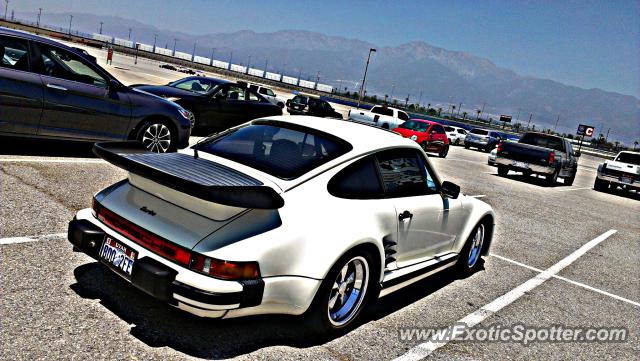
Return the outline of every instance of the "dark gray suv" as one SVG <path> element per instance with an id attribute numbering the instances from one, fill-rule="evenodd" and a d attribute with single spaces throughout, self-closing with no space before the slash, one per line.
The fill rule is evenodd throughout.
<path id="1" fill-rule="evenodd" d="M 118 140 L 139 140 L 150 150 L 157 152 L 171 151 L 187 146 L 192 126 L 193 115 L 179 105 L 148 93 L 125 86 L 97 64 L 80 50 L 37 36 L 0 28 L 0 135 L 20 136 L 87 141 Z"/>

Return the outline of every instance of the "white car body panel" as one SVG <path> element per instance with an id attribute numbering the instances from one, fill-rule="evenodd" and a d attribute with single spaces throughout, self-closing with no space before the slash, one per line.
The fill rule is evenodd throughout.
<path id="1" fill-rule="evenodd" d="M 467 131 L 462 128 L 453 126 L 445 126 L 453 128 L 453 131 L 450 131 L 446 132 L 449 140 L 449 143 L 453 145 L 463 145 L 466 137 L 466 132 Z"/>
<path id="2" fill-rule="evenodd" d="M 385 240 L 397 243 L 398 256 L 396 261 L 380 268 L 377 277 L 381 283 L 418 269 L 438 263 L 433 256 L 452 257 L 459 253 L 477 224 L 486 217 L 495 218 L 490 206 L 479 200 L 460 194 L 456 200 L 436 194 L 415 197 L 360 200 L 339 198 L 328 193 L 327 184 L 337 173 L 355 161 L 383 149 L 412 148 L 424 155 L 418 144 L 393 133 L 355 123 L 304 116 L 268 118 L 311 128 L 348 140 L 353 149 L 293 180 L 284 180 L 232 161 L 200 151 L 198 157 L 222 164 L 256 178 L 275 190 L 284 200 L 284 206 L 276 210 L 232 207 L 205 201 L 177 191 L 135 174 L 130 174 L 128 181 L 100 192 L 96 197 L 108 209 L 147 230 L 201 254 L 221 260 L 258 262 L 264 286 L 261 303 L 255 306 L 238 308 L 239 304 L 211 305 L 174 294 L 178 308 L 203 317 L 234 317 L 273 313 L 300 315 L 310 306 L 317 291 L 330 269 L 340 257 L 353 248 L 364 245 L 378 252 L 380 264 L 385 264 Z M 149 257 L 176 271 L 176 282 L 213 293 L 243 292 L 243 285 L 237 281 L 221 280 L 198 273 L 161 257 L 119 234 L 94 217 L 90 208 L 77 212 L 77 220 L 86 220 L 117 240 L 139 252 L 138 259 Z M 384 290 L 381 297 L 420 279 L 424 275 Z M 398 214 L 408 209 L 415 215 L 411 221 L 398 221 Z M 154 217 L 138 210 L 143 206 L 155 210 Z M 488 254 L 493 228 L 491 221 L 488 243 L 482 254 Z M 193 154 L 192 148 L 182 153 Z M 431 175 L 439 183 L 438 174 Z"/>
<path id="3" fill-rule="evenodd" d="M 619 152 L 613 160 L 607 160 L 597 168 L 597 179 L 608 182 L 613 185 L 618 185 L 631 188 L 640 189 L 640 165 L 619 161 L 622 153 L 638 155 L 638 152 L 625 151 Z M 623 182 L 623 177 L 630 181 L 631 183 Z"/>
<path id="4" fill-rule="evenodd" d="M 369 111 L 358 109 L 350 109 L 348 115 L 348 119 L 350 120 L 368 123 L 384 128 L 391 129 L 397 128 L 400 125 L 406 121 L 399 118 L 402 116 L 407 120 L 410 118 L 406 112 L 395 108 L 385 107 L 393 112 L 393 116 L 379 114 L 375 113 L 375 109 L 384 107 L 380 106 L 375 106 Z"/>

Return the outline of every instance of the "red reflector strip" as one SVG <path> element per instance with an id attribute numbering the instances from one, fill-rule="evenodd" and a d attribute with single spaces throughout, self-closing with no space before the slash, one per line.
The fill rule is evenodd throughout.
<path id="1" fill-rule="evenodd" d="M 132 241 L 157 254 L 169 260 L 188 267 L 190 262 L 190 251 L 174 244 L 136 225 L 100 205 L 98 208 L 97 218 L 108 226 Z"/>

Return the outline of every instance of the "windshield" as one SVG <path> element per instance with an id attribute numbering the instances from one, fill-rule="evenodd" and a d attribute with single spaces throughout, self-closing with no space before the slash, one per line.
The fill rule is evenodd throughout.
<path id="1" fill-rule="evenodd" d="M 617 155 L 616 161 L 626 163 L 637 165 L 640 165 L 640 154 L 636 153 L 621 152 L 618 156 Z"/>
<path id="2" fill-rule="evenodd" d="M 210 91 L 217 85 L 222 83 L 213 79 L 203 78 L 188 78 L 184 79 L 181 79 L 168 84 L 169 86 L 181 89 L 195 92 L 204 94 Z"/>
<path id="3" fill-rule="evenodd" d="M 429 125 L 428 123 L 411 120 L 409 120 L 400 125 L 399 128 L 402 128 L 411 130 L 415 131 L 424 132 L 426 131 Z"/>
<path id="4" fill-rule="evenodd" d="M 225 158 L 264 172 L 282 179 L 294 179 L 327 162 L 344 154 L 352 149 L 351 145 L 345 141 L 331 135 L 308 128 L 275 122 L 256 122 L 251 125 L 243 127 L 210 139 L 196 147 L 201 151 Z"/>
<path id="5" fill-rule="evenodd" d="M 469 132 L 472 134 L 481 135 L 485 136 L 489 134 L 490 133 L 486 130 L 482 129 L 473 129 Z"/>

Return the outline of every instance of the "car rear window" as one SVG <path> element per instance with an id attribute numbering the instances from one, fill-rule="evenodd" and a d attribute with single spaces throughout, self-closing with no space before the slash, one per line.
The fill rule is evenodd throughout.
<path id="1" fill-rule="evenodd" d="M 411 120 L 409 120 L 400 125 L 399 128 L 407 129 L 421 132 L 425 132 L 426 131 L 430 124 L 428 123 Z"/>
<path id="2" fill-rule="evenodd" d="M 446 132 L 453 132 L 455 129 L 454 128 L 449 126 L 445 126 L 444 128 Z"/>
<path id="3" fill-rule="evenodd" d="M 541 135 L 542 134 L 527 133 L 520 139 L 520 143 L 532 145 L 564 152 L 564 147 L 562 139 L 558 137 Z"/>
<path id="4" fill-rule="evenodd" d="M 376 106 L 371 109 L 371 113 L 383 115 L 388 116 L 393 116 L 393 109 L 377 106 Z"/>
<path id="5" fill-rule="evenodd" d="M 481 135 L 488 135 L 489 133 L 489 131 L 482 129 L 473 129 L 469 132 L 472 134 Z"/>
<path id="6" fill-rule="evenodd" d="M 339 138 L 313 129 L 275 121 L 256 121 L 251 124 L 211 138 L 204 142 L 193 147 L 201 151 L 234 161 L 282 179 L 294 179 L 350 151 L 352 147 L 349 143 Z"/>
<path id="7" fill-rule="evenodd" d="M 637 165 L 640 165 L 640 154 L 631 153 L 623 152 L 624 153 L 620 153 L 616 159 L 616 161 L 621 162 Z"/>

